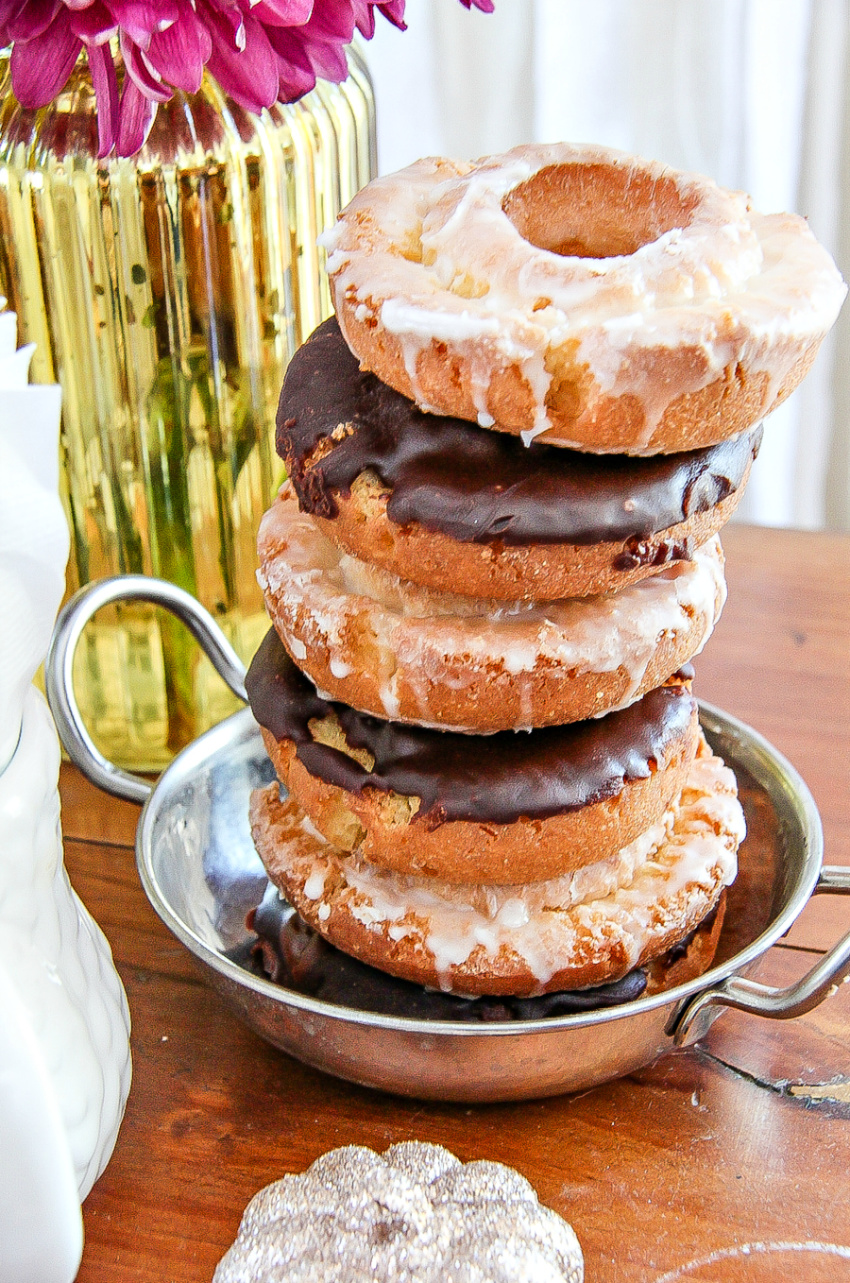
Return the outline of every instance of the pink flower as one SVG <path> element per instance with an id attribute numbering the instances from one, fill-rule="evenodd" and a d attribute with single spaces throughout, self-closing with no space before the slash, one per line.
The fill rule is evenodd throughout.
<path id="1" fill-rule="evenodd" d="M 82 49 L 86 48 L 98 109 L 99 155 L 104 156 L 116 147 L 119 155 L 130 156 L 140 149 L 148 135 L 158 103 L 168 100 L 175 90 L 196 92 L 207 67 L 225 92 L 248 111 L 258 112 L 276 102 L 293 102 L 314 87 L 317 77 L 338 82 L 347 76 L 345 49 L 356 29 L 368 40 L 375 34 L 375 10 L 403 31 L 405 0 L 0 0 L 0 47 L 12 45 L 11 70 L 14 93 L 23 107 L 42 108 L 62 90 Z M 460 0 L 463 5 L 492 13 L 494 0 Z M 113 48 L 119 47 L 125 72 L 120 91 L 113 55 Z"/>

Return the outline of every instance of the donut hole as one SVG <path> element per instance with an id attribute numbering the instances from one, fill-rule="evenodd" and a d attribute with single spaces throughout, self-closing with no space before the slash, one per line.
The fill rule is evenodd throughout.
<path id="1" fill-rule="evenodd" d="M 565 164 L 545 167 L 509 192 L 501 207 L 521 236 L 533 246 L 562 256 L 600 258 L 631 255 L 666 232 L 689 226 L 698 202 L 697 194 L 683 195 L 673 177 L 654 177 L 647 172 L 627 165 Z"/>

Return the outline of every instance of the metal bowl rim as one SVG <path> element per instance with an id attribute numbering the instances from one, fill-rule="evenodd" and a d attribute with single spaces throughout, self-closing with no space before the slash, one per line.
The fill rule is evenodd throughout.
<path id="1" fill-rule="evenodd" d="M 738 954 L 683 985 L 617 1006 L 589 1012 L 532 1020 L 519 1020 L 489 1024 L 392 1016 L 346 1007 L 316 999 L 250 973 L 208 945 L 177 915 L 161 888 L 152 866 L 152 834 L 163 800 L 218 752 L 260 734 L 249 708 L 238 711 L 193 741 L 175 758 L 156 783 L 141 812 L 136 835 L 136 861 L 142 885 L 157 915 L 199 961 L 232 983 L 251 990 L 270 1001 L 339 1022 L 435 1037 L 507 1037 L 588 1027 L 641 1014 L 684 1000 L 730 977 L 767 951 L 792 925 L 815 889 L 822 865 L 823 841 L 820 817 L 808 787 L 794 767 L 764 736 L 732 715 L 699 700 L 701 723 L 736 737 L 747 753 L 746 767 L 769 792 L 781 785 L 793 806 L 804 835 L 806 853 L 793 893 L 764 931 Z"/>

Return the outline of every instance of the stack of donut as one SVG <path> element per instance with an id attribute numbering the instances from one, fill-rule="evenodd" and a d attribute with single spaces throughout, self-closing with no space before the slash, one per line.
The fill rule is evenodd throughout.
<path id="1" fill-rule="evenodd" d="M 327 241 L 336 315 L 319 327 L 290 363 L 280 401 L 276 443 L 290 476 L 260 527 L 259 576 L 273 626 L 251 665 L 247 690 L 280 781 L 252 797 L 252 834 L 271 878 L 310 927 L 347 954 L 401 979 L 463 995 L 535 995 L 609 985 L 639 969 L 652 990 L 698 975 L 711 962 L 745 824 L 732 773 L 712 754 L 699 729 L 690 662 L 709 638 L 726 594 L 718 532 L 739 502 L 761 439 L 760 422 L 802 379 L 841 304 L 845 288 L 830 258 L 796 215 L 759 216 L 740 193 L 602 148 L 528 146 L 470 165 L 432 158 L 370 185 L 351 202 Z"/>

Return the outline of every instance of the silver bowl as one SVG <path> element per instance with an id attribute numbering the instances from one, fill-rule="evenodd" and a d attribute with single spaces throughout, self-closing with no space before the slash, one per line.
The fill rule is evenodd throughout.
<path id="1" fill-rule="evenodd" d="M 73 654 L 85 623 L 102 605 L 119 600 L 141 600 L 165 607 L 187 624 L 232 690 L 244 699 L 243 666 L 210 616 L 187 593 L 161 581 L 131 576 L 102 581 L 81 590 L 60 614 L 46 666 L 47 694 L 66 752 L 88 778 L 112 794 L 144 803 L 136 835 L 136 857 L 142 883 L 155 911 L 195 958 L 208 981 L 248 1026 L 275 1046 L 320 1070 L 363 1085 L 415 1097 L 472 1102 L 515 1100 L 578 1091 L 644 1067 L 670 1048 L 698 1040 L 725 1006 L 764 1017 L 788 1019 L 814 1008 L 850 968 L 849 932 L 797 984 L 776 989 L 747 978 L 765 952 L 788 930 L 814 892 L 850 893 L 850 868 L 822 866 L 823 841 L 819 815 L 808 789 L 793 767 L 760 735 L 736 719 L 706 704 L 701 705 L 701 722 L 712 747 L 736 771 L 749 825 L 714 967 L 698 979 L 668 991 L 603 1010 L 551 1018 L 482 1024 L 390 1016 L 326 1002 L 281 986 L 247 970 L 232 957 L 249 938 L 244 915 L 261 900 L 267 880 L 253 846 L 248 823 L 248 794 L 275 777 L 256 724 L 247 708 L 205 733 L 180 753 L 154 786 L 114 766 L 97 751 L 83 724 L 71 682 Z"/>

